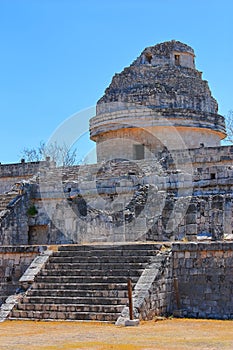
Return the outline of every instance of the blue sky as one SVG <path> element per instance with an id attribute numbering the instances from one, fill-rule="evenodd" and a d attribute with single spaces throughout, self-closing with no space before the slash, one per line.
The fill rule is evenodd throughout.
<path id="1" fill-rule="evenodd" d="M 130 64 L 146 46 L 151 46 L 163 41 L 175 39 L 183 42 L 193 47 L 196 54 L 196 68 L 203 72 L 203 78 L 208 80 L 212 92 L 219 104 L 219 113 L 225 115 L 233 106 L 232 94 L 233 78 L 232 60 L 233 56 L 233 0 L 112 0 L 0 0 L 0 43 L 1 47 L 0 62 L 0 116 L 1 120 L 0 163 L 19 162 L 23 147 L 36 147 L 42 140 L 47 141 L 57 127 L 70 116 L 84 109 L 95 105 L 111 81 L 112 76 Z"/>

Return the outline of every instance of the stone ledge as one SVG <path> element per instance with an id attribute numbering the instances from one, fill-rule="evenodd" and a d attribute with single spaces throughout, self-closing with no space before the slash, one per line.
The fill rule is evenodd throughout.
<path id="1" fill-rule="evenodd" d="M 39 245 L 33 246 L 26 245 L 23 245 L 19 246 L 0 246 L 0 253 L 30 253 L 34 252 L 39 253 L 39 252 L 41 248 L 45 250 L 46 248 L 47 250 L 47 246 L 38 246 Z"/>
<path id="2" fill-rule="evenodd" d="M 207 241 L 209 242 L 198 242 L 186 243 L 182 242 L 178 243 L 173 243 L 172 246 L 172 252 L 189 251 L 201 251 L 205 250 L 212 251 L 220 250 L 227 251 L 225 250 L 233 251 L 233 242 L 211 242 Z"/>
<path id="3" fill-rule="evenodd" d="M 29 285 L 33 283 L 36 275 L 38 274 L 48 260 L 51 254 L 52 256 L 53 252 L 52 250 L 47 250 L 43 252 L 40 255 L 36 256 L 28 268 L 23 275 L 19 280 L 20 284 L 24 286 L 24 284 Z"/>

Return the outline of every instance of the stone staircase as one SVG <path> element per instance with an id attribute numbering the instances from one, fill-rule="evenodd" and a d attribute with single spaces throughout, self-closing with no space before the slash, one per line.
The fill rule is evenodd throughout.
<path id="1" fill-rule="evenodd" d="M 11 194 L 0 194 L 0 212 L 7 209 L 7 207 L 13 199 L 15 199 L 17 195 L 17 193 L 13 193 Z"/>
<path id="2" fill-rule="evenodd" d="M 45 266 L 36 277 L 35 281 L 18 304 L 17 303 L 10 315 L 9 319 L 60 320 L 92 320 L 113 322 L 116 321 L 127 302 L 127 281 L 129 276 L 134 286 L 145 268 L 159 252 L 160 244 L 143 244 L 107 245 L 96 246 L 96 245 L 83 246 L 78 245 L 60 246 L 57 251 L 51 256 Z"/>

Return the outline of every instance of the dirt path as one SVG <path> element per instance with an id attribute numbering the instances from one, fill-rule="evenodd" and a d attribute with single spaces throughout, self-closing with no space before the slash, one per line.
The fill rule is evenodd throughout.
<path id="1" fill-rule="evenodd" d="M 171 320 L 143 322 L 137 327 L 117 327 L 111 324 L 71 322 L 42 322 L 20 321 L 7 321 L 0 324 L 0 350 L 51 350 L 60 349 L 73 350 L 77 349 L 102 350 L 166 350 L 171 349 L 182 350 L 186 349 L 217 350 L 233 350 L 233 321 L 190 320 L 184 319 L 171 319 Z"/>

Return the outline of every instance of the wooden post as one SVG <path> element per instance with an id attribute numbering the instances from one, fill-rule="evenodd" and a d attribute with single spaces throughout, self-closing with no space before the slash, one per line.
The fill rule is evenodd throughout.
<path id="1" fill-rule="evenodd" d="M 133 320 L 133 306 L 132 291 L 132 283 L 130 278 L 128 278 L 127 287 L 128 285 L 128 296 L 129 308 L 129 312 L 130 320 Z"/>
<path id="2" fill-rule="evenodd" d="M 182 307 L 181 306 L 179 291 L 178 282 L 178 278 L 176 277 L 174 277 L 174 285 L 175 295 L 177 308 L 178 310 Z"/>

